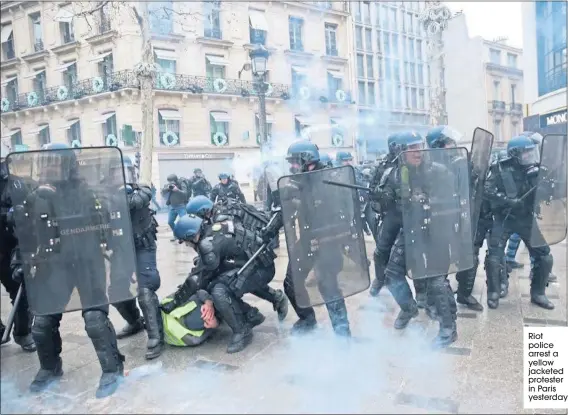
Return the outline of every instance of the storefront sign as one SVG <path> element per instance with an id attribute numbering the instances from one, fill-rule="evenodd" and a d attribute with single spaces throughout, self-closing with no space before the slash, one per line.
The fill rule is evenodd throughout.
<path id="1" fill-rule="evenodd" d="M 234 153 L 159 153 L 157 157 L 161 160 L 212 160 L 234 159 Z"/>
<path id="2" fill-rule="evenodd" d="M 567 124 L 567 108 L 562 110 L 556 111 L 551 113 L 540 115 L 540 127 L 543 128 L 556 125 L 563 124 Z"/>

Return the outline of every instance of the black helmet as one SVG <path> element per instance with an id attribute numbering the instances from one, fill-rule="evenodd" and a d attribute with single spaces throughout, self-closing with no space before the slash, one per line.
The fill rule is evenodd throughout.
<path id="1" fill-rule="evenodd" d="M 508 156 L 517 161 L 522 166 L 529 167 L 537 164 L 540 160 L 540 150 L 538 145 L 529 137 L 522 135 L 520 136 L 514 137 L 507 143 L 507 152 Z"/>
<path id="2" fill-rule="evenodd" d="M 308 140 L 304 140 L 292 143 L 288 149 L 286 160 L 292 165 L 298 165 L 300 168 L 292 167 L 289 170 L 293 173 L 308 171 L 308 166 L 316 163 L 320 160 L 319 149 L 317 145 Z"/>

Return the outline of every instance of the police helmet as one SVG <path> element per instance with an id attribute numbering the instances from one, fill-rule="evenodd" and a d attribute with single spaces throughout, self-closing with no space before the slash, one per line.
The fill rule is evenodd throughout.
<path id="1" fill-rule="evenodd" d="M 398 156 L 402 152 L 407 150 L 411 148 L 423 149 L 424 145 L 424 140 L 422 136 L 418 132 L 414 131 L 409 131 L 396 134 L 393 147 L 395 155 Z"/>
<path id="2" fill-rule="evenodd" d="M 304 172 L 308 171 L 308 166 L 317 163 L 320 159 L 319 149 L 317 145 L 308 140 L 301 140 L 290 145 L 287 152 L 286 160 L 292 165 L 299 165 L 299 171 Z M 296 168 L 291 166 L 291 172 L 295 173 Z"/>
<path id="3" fill-rule="evenodd" d="M 446 125 L 432 127 L 428 132 L 426 136 L 426 141 L 429 148 L 444 148 L 452 146 L 456 146 L 463 136 L 456 130 L 451 127 Z"/>
<path id="4" fill-rule="evenodd" d="M 533 142 L 534 143 L 540 147 L 542 146 L 543 138 L 543 136 L 539 133 L 535 132 L 526 131 L 521 133 L 522 137 L 523 136 L 529 137 Z"/>
<path id="5" fill-rule="evenodd" d="M 398 135 L 398 133 L 392 133 L 394 134 L 390 134 L 387 138 L 387 144 L 389 153 L 391 157 L 396 156 L 397 151 L 396 150 L 396 142 Z"/>
<path id="6" fill-rule="evenodd" d="M 227 173 L 220 173 L 218 176 L 219 180 L 228 179 L 230 179 L 230 175 Z"/>
<path id="7" fill-rule="evenodd" d="M 177 240 L 184 241 L 193 242 L 196 236 L 200 231 L 204 220 L 194 215 L 185 215 L 179 219 L 175 225 L 174 230 L 174 235 Z"/>
<path id="8" fill-rule="evenodd" d="M 78 177 L 78 165 L 75 152 L 65 143 L 47 143 L 42 146 L 41 150 L 49 150 L 39 155 L 38 162 L 38 167 L 39 174 L 38 181 L 48 183 L 62 181 Z"/>
<path id="9" fill-rule="evenodd" d="M 540 150 L 538 145 L 529 137 L 522 135 L 511 138 L 507 145 L 507 152 L 508 156 L 517 161 L 522 166 L 531 166 L 537 164 L 540 160 Z"/>
<path id="10" fill-rule="evenodd" d="M 353 159 L 353 157 L 351 153 L 346 151 L 338 151 L 336 155 L 336 161 L 339 162 L 352 161 Z"/>
<path id="11" fill-rule="evenodd" d="M 320 153 L 320 162 L 326 166 L 328 167 L 332 167 L 333 165 L 331 158 L 328 153 Z"/>
<path id="12" fill-rule="evenodd" d="M 191 198 L 186 206 L 186 210 L 188 214 L 197 216 L 205 220 L 206 215 L 212 211 L 214 205 L 212 201 L 208 197 L 201 195 Z"/>

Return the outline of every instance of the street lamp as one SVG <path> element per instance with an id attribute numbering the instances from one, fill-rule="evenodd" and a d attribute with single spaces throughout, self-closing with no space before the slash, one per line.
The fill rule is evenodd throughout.
<path id="1" fill-rule="evenodd" d="M 268 143 L 267 130 L 266 126 L 267 122 L 266 107 L 266 100 L 265 102 L 267 87 L 265 80 L 265 75 L 267 71 L 267 64 L 269 53 L 263 46 L 259 45 L 250 51 L 249 55 L 251 62 L 251 69 L 253 76 L 253 84 L 258 94 L 259 102 L 259 123 L 260 143 L 261 151 L 264 151 L 264 146 Z"/>

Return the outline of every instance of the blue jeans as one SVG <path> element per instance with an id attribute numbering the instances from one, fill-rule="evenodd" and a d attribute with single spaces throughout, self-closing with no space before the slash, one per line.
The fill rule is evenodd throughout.
<path id="1" fill-rule="evenodd" d="M 174 230 L 175 222 L 178 216 L 183 217 L 186 213 L 186 209 L 184 205 L 179 205 L 181 206 L 170 206 L 170 208 L 168 216 L 168 224 L 172 230 L 173 231 Z"/>

